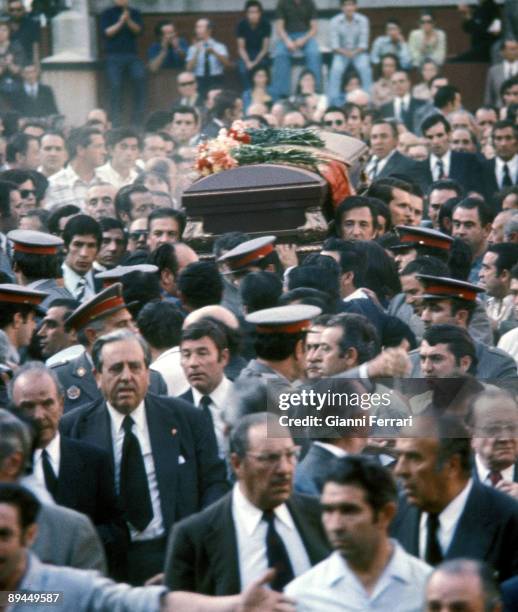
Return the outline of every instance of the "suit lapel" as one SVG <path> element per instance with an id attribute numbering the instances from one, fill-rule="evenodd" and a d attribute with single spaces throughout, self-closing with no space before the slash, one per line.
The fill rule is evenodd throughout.
<path id="1" fill-rule="evenodd" d="M 180 442 L 181 432 L 170 408 L 166 413 L 161 411 L 160 406 L 155 405 L 151 399 L 145 398 L 145 408 L 152 452 L 160 496 L 161 508 L 166 529 L 174 523 L 176 504 L 175 494 L 177 490 L 178 466 L 180 455 Z"/>
<path id="2" fill-rule="evenodd" d="M 218 594 L 233 593 L 238 593 L 242 590 L 239 569 L 239 558 L 236 533 L 232 513 L 232 495 L 230 491 L 221 501 L 221 507 L 212 525 L 205 544 L 214 574 L 217 579 L 217 590 Z"/>
<path id="3" fill-rule="evenodd" d="M 112 463 L 114 466 L 113 445 L 111 430 L 111 420 L 105 402 L 101 401 L 85 416 L 78 426 L 79 430 L 79 438 L 84 441 L 102 448 L 108 452 L 112 459 Z"/>
<path id="4" fill-rule="evenodd" d="M 304 512 L 304 507 L 300 507 L 296 498 L 290 498 L 287 503 L 288 508 L 292 516 L 309 558 L 312 566 L 327 556 L 329 550 L 325 545 L 325 539 L 319 530 L 320 522 L 316 527 L 312 521 L 308 520 L 308 516 Z"/>
<path id="5" fill-rule="evenodd" d="M 84 465 L 79 456 L 71 449 L 67 439 L 61 436 L 60 441 L 60 461 L 58 479 L 58 486 L 56 496 L 56 501 L 61 500 L 68 497 L 68 493 L 72 490 L 76 488 L 77 484 L 75 480 L 80 473 L 83 472 Z"/>

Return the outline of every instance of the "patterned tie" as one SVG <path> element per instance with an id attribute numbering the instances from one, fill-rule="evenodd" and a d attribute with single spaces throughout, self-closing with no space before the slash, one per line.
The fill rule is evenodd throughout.
<path id="1" fill-rule="evenodd" d="M 427 535 L 425 553 L 425 560 L 430 566 L 435 566 L 442 562 L 443 556 L 441 548 L 438 539 L 438 531 L 440 526 L 438 514 L 429 513 L 427 520 Z"/>
<path id="2" fill-rule="evenodd" d="M 374 181 L 377 175 L 378 169 L 378 167 L 380 160 L 379 158 L 376 158 L 375 162 L 371 169 L 370 174 L 371 181 Z"/>
<path id="3" fill-rule="evenodd" d="M 85 277 L 81 277 L 77 283 L 76 288 L 74 293 L 75 299 L 81 302 L 83 299 L 85 295 L 86 287 L 87 282 Z"/>
<path id="4" fill-rule="evenodd" d="M 489 478 L 493 487 L 495 487 L 503 478 L 502 473 L 499 471 L 494 470 L 496 471 L 491 471 L 489 474 Z"/>
<path id="5" fill-rule="evenodd" d="M 271 510 L 266 510 L 263 514 L 263 520 L 267 522 L 268 527 L 267 531 L 266 540 L 268 567 L 276 569 L 276 574 L 270 585 L 272 589 L 281 592 L 284 588 L 294 577 L 292 566 L 284 543 L 275 528 L 274 523 L 275 513 Z"/>
<path id="6" fill-rule="evenodd" d="M 444 164 L 442 159 L 438 159 L 437 164 L 436 162 L 436 167 L 438 171 L 438 178 L 439 180 L 444 178 L 445 177 L 444 168 Z"/>
<path id="7" fill-rule="evenodd" d="M 513 185 L 512 180 L 510 174 L 509 167 L 507 163 L 505 163 L 503 167 L 503 177 L 502 186 L 503 188 L 507 187 L 511 187 Z"/>
<path id="8" fill-rule="evenodd" d="M 128 415 L 123 420 L 122 427 L 125 433 L 123 444 L 120 471 L 120 495 L 123 502 L 127 520 L 139 531 L 144 531 L 154 516 L 151 500 L 148 481 L 140 445 L 137 437 L 132 431 L 134 420 Z"/>
<path id="9" fill-rule="evenodd" d="M 47 489 L 54 499 L 57 492 L 58 480 L 51 464 L 50 461 L 49 455 L 46 449 L 43 449 L 41 457 L 45 483 Z"/>

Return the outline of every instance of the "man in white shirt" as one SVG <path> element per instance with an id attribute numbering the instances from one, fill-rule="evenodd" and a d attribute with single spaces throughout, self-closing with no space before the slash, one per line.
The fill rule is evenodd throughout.
<path id="1" fill-rule="evenodd" d="M 504 391 L 488 390 L 477 397 L 471 408 L 470 423 L 473 434 L 472 445 L 475 452 L 475 464 L 473 472 L 473 477 L 484 484 L 506 493 L 518 500 L 518 407 L 513 397 Z"/>
<path id="2" fill-rule="evenodd" d="M 493 65 L 489 70 L 487 75 L 484 102 L 488 106 L 500 107 L 502 103 L 500 92 L 502 84 L 507 80 L 518 75 L 518 41 L 511 39 L 503 40 L 501 51 L 503 62 Z"/>
<path id="3" fill-rule="evenodd" d="M 82 208 L 84 203 L 87 191 L 90 186 L 102 182 L 97 174 L 97 168 L 105 162 L 106 152 L 104 135 L 100 130 L 89 127 L 81 127 L 72 131 L 66 142 L 70 164 L 49 178 L 49 187 L 46 194 L 46 208 L 50 210 L 71 204 Z"/>
<path id="4" fill-rule="evenodd" d="M 226 334 L 217 323 L 206 319 L 187 325 L 182 332 L 180 345 L 181 355 L 181 366 L 191 387 L 180 398 L 190 402 L 196 406 L 205 414 L 213 426 L 218 444 L 220 457 L 225 458 L 228 454 L 228 425 L 224 418 L 224 412 L 232 401 L 233 384 L 225 375 L 224 370 L 229 361 L 229 351 Z"/>
<path id="5" fill-rule="evenodd" d="M 65 226 L 63 234 L 66 256 L 62 265 L 64 285 L 76 300 L 80 302 L 92 298 L 96 292 L 96 286 L 93 271 L 93 265 L 101 245 L 102 233 L 98 222 L 89 216 L 80 214 L 70 219 Z"/>
<path id="6" fill-rule="evenodd" d="M 518 546 L 518 504 L 508 496 L 476 481 L 471 477 L 471 442 L 468 430 L 461 422 L 450 416 L 436 417 L 414 417 L 413 427 L 401 432 L 395 447 L 398 457 L 394 472 L 402 482 L 404 495 L 391 531 L 407 551 L 423 559 L 434 566 L 445 560 L 466 556 L 489 563 L 498 574 L 501 581 L 518 573 L 518 558 L 515 553 Z"/>
<path id="7" fill-rule="evenodd" d="M 292 494 L 292 484 L 298 451 L 287 428 L 280 427 L 277 417 L 262 412 L 244 416 L 233 428 L 230 441 L 232 466 L 237 479 L 233 491 L 204 511 L 189 518 L 175 527 L 169 541 L 166 559 L 164 583 L 173 590 L 185 590 L 188 584 L 199 593 L 225 595 L 235 594 L 247 586 L 268 567 L 276 567 L 277 574 L 270 584 L 274 590 L 281 590 L 293 577 L 301 574 L 328 555 L 329 550 L 321 524 L 318 502 L 311 498 Z"/>
<path id="8" fill-rule="evenodd" d="M 507 121 L 499 121 L 492 127 L 492 140 L 495 151 L 495 157 L 484 162 L 484 181 L 486 189 L 485 192 L 488 198 L 493 198 L 495 194 L 503 189 L 518 184 L 518 127 L 511 122 Z"/>
<path id="9" fill-rule="evenodd" d="M 106 135 L 106 143 L 110 157 L 109 161 L 97 169 L 97 174 L 100 179 L 113 185 L 117 190 L 126 185 L 132 184 L 138 175 L 137 167 L 136 163 L 140 155 L 141 143 L 138 133 L 133 128 L 117 128 L 109 131 Z"/>
<path id="10" fill-rule="evenodd" d="M 328 539 L 334 551 L 328 558 L 297 578 L 286 587 L 285 593 L 296 600 L 298 612 L 329 612 L 365 610 L 384 612 L 396 606 L 397 612 L 419 612 L 422 608 L 422 596 L 427 577 L 431 571 L 431 567 L 404 551 L 400 544 L 388 537 L 389 526 L 397 511 L 397 489 L 395 481 L 389 471 L 368 457 L 350 456 L 337 461 L 335 469 L 327 476 L 320 500 L 322 508 L 322 520 Z"/>

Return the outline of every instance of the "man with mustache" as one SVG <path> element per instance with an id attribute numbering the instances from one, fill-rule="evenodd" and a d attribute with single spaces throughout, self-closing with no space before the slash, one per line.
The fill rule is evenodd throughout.
<path id="1" fill-rule="evenodd" d="M 388 528 L 397 511 L 397 489 L 395 481 L 388 470 L 372 459 L 359 456 L 351 456 L 338 460 L 333 471 L 328 474 L 320 500 L 322 511 L 322 522 L 329 541 L 334 551 L 329 557 L 290 583 L 285 590 L 286 594 L 302 604 L 303 612 L 319 612 L 323 610 L 340 610 L 344 612 L 360 610 L 384 611 L 396 608 L 398 612 L 420 612 L 424 587 L 431 569 L 427 564 L 407 553 L 398 542 L 389 538 Z"/>
<path id="2" fill-rule="evenodd" d="M 214 433 L 205 415 L 187 403 L 175 398 L 160 397 L 148 392 L 149 380 L 150 349 L 143 339 L 126 330 L 119 330 L 96 339 L 92 352 L 96 380 L 103 396 L 98 401 L 77 409 L 66 415 L 61 422 L 61 434 L 92 444 L 109 452 L 114 470 L 114 484 L 122 502 L 131 540 L 128 551 L 126 580 L 132 584 L 141 584 L 162 571 L 168 531 L 175 522 L 192 514 L 213 503 L 227 491 L 224 463 L 217 457 L 217 445 Z"/>
<path id="3" fill-rule="evenodd" d="M 240 419 L 232 431 L 230 442 L 230 459 L 237 481 L 232 491 L 212 506 L 175 526 L 168 542 L 164 582 L 171 590 L 194 590 L 199 593 L 215 595 L 231 595 L 239 592 L 252 582 L 268 567 L 275 567 L 278 573 L 269 585 L 275 590 L 282 590 L 287 583 L 327 556 L 329 551 L 321 525 L 318 502 L 314 498 L 293 494 L 292 487 L 298 451 L 287 428 L 280 427 L 277 417 L 264 413 L 254 413 Z"/>

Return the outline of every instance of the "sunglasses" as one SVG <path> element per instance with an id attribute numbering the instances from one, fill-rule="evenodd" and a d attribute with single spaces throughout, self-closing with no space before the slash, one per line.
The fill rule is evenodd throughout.
<path id="1" fill-rule="evenodd" d="M 32 195 L 32 196 L 36 196 L 36 190 L 26 189 L 22 189 L 24 190 L 20 190 L 20 194 L 23 200 L 24 199 L 25 199 Z"/>
<path id="2" fill-rule="evenodd" d="M 137 241 L 140 239 L 148 236 L 148 231 L 146 230 L 137 230 L 129 234 L 129 238 L 132 240 Z"/>
<path id="3" fill-rule="evenodd" d="M 341 119 L 338 119 L 334 120 L 328 120 L 324 121 L 324 125 L 327 126 L 331 126 L 335 125 L 337 126 L 341 126 L 345 124 L 345 121 Z"/>
<path id="4" fill-rule="evenodd" d="M 179 87 L 187 86 L 192 85 L 194 85 L 196 81 L 193 80 L 193 81 L 184 82 L 180 83 L 178 83 Z"/>

